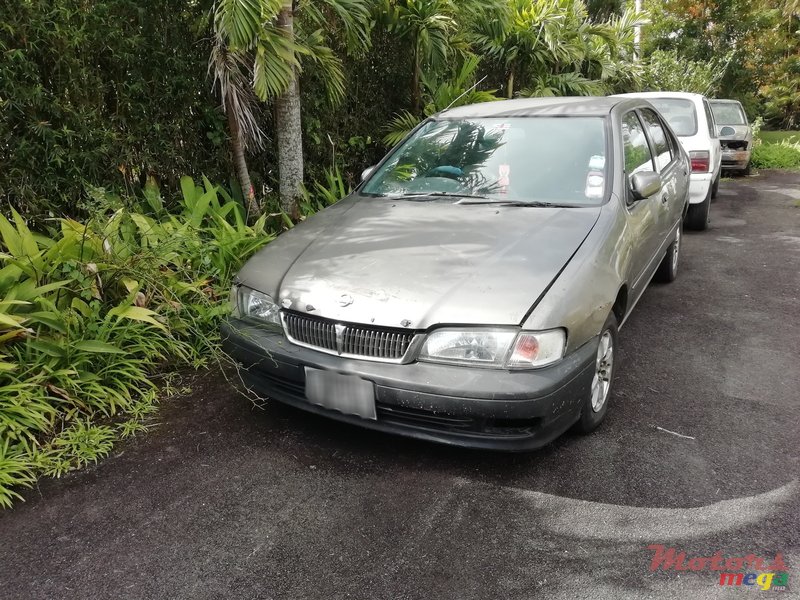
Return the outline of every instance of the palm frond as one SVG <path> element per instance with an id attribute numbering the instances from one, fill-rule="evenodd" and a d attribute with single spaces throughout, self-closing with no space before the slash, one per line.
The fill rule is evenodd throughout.
<path id="1" fill-rule="evenodd" d="M 305 0 L 300 3 L 298 13 L 302 15 L 301 21 L 307 20 L 314 28 L 324 28 L 330 31 L 333 20 L 343 29 L 345 44 L 350 54 L 360 54 L 371 46 L 372 13 L 373 3 L 368 0 Z"/>
<path id="2" fill-rule="evenodd" d="M 282 94 L 287 90 L 301 66 L 297 56 L 305 51 L 303 47 L 285 35 L 279 26 L 274 21 L 262 26 L 257 43 L 253 69 L 253 88 L 258 98 L 264 101 Z"/>
<path id="3" fill-rule="evenodd" d="M 318 72 L 324 83 L 329 102 L 334 105 L 338 104 L 345 96 L 345 79 L 341 61 L 325 43 L 324 34 L 321 29 L 314 32 L 299 44 L 303 49 L 303 57 L 312 62 L 318 67 Z"/>
<path id="4" fill-rule="evenodd" d="M 251 48 L 257 37 L 262 24 L 275 17 L 281 9 L 281 0 L 217 0 L 214 9 L 214 24 L 216 32 L 223 37 L 230 46 L 235 49 Z"/>
<path id="5" fill-rule="evenodd" d="M 208 70 L 213 77 L 212 86 L 219 90 L 223 111 L 227 113 L 231 111 L 238 124 L 245 147 L 251 149 L 262 149 L 267 136 L 259 125 L 259 117 L 256 98 L 251 85 L 252 65 L 249 53 L 243 51 L 230 49 L 218 34 L 214 39 L 209 59 Z"/>
<path id="6" fill-rule="evenodd" d="M 383 137 L 383 141 L 389 146 L 393 146 L 399 143 L 420 123 L 421 119 L 407 111 L 397 114 L 383 129 L 388 133 Z"/>

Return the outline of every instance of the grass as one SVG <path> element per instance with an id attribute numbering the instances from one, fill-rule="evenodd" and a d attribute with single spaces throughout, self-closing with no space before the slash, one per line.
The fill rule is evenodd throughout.
<path id="1" fill-rule="evenodd" d="M 775 131 L 762 131 L 757 134 L 761 143 L 756 143 L 753 149 L 751 165 L 758 169 L 782 169 L 795 170 L 800 169 L 800 131 L 795 130 Z"/>
<path id="2" fill-rule="evenodd" d="M 766 144 L 777 144 L 785 140 L 788 140 L 792 142 L 800 142 L 800 130 L 774 131 L 766 131 L 762 130 L 758 137 Z"/>

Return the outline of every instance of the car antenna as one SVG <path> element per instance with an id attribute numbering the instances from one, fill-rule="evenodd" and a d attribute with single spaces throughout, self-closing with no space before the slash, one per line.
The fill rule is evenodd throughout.
<path id="1" fill-rule="evenodd" d="M 488 76 L 487 74 L 478 81 L 452 101 L 442 112 L 449 110 L 454 104 L 464 96 L 470 92 L 486 79 Z"/>

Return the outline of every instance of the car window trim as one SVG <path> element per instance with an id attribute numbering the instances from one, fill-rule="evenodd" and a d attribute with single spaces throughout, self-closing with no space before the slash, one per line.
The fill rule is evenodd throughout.
<path id="1" fill-rule="evenodd" d="M 623 178 L 625 185 L 625 205 L 629 212 L 637 206 L 645 203 L 641 201 L 636 202 L 633 198 L 630 182 L 630 176 L 627 172 L 627 167 L 625 161 L 625 144 L 622 132 L 622 126 L 628 114 L 633 114 L 636 118 L 642 128 L 648 148 L 650 152 L 650 160 L 653 172 L 659 173 L 655 169 L 655 162 L 652 149 L 647 130 L 639 113 L 639 107 L 636 106 L 621 113 L 619 124 L 619 138 L 621 143 L 622 155 L 622 167 Z"/>
<path id="2" fill-rule="evenodd" d="M 713 140 L 718 138 L 717 130 L 717 126 L 713 112 L 709 103 L 707 99 L 703 97 L 702 101 L 710 137 Z"/>

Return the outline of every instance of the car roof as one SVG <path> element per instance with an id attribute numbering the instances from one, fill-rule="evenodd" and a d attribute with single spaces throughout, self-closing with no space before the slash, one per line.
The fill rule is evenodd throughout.
<path id="1" fill-rule="evenodd" d="M 645 99 L 654 98 L 674 98 L 694 100 L 702 100 L 706 96 L 696 93 L 664 91 L 654 91 L 652 92 L 639 92 L 622 94 L 618 94 L 617 96 L 624 97 L 641 98 Z"/>
<path id="2" fill-rule="evenodd" d="M 442 111 L 434 116 L 445 119 L 470 118 L 549 116 L 607 116 L 615 106 L 623 102 L 626 98 L 611 97 L 567 97 L 523 98 L 508 100 L 486 102 L 458 107 Z"/>

